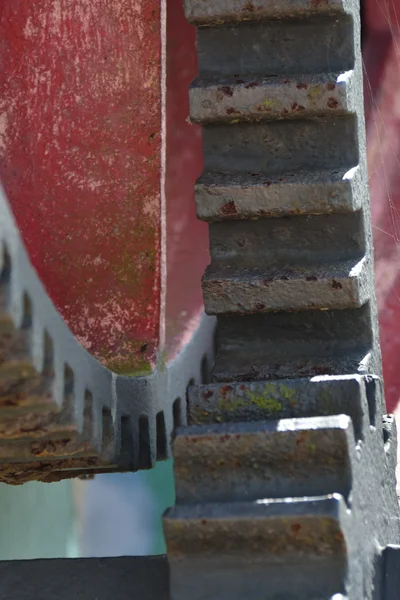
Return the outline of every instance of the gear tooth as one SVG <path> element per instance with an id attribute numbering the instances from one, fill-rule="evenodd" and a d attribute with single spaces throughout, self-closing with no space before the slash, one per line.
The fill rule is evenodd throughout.
<path id="1" fill-rule="evenodd" d="M 212 25 L 229 22 L 248 21 L 255 21 L 268 18 L 296 18 L 317 16 L 335 16 L 339 14 L 345 14 L 351 10 L 351 3 L 340 0 L 329 0 L 325 2 L 316 2 L 312 0 L 239 0 L 185 0 L 184 4 L 186 17 L 188 21 L 196 25 Z"/>
<path id="2" fill-rule="evenodd" d="M 329 599 L 334 592 L 342 590 L 346 569 L 346 540 L 342 527 L 340 514 L 345 512 L 345 504 L 339 496 L 327 498 L 270 502 L 222 504 L 206 504 L 179 506 L 167 512 L 164 522 L 164 528 L 168 542 L 168 554 L 171 567 L 171 584 L 175 598 L 208 598 L 212 600 L 226 595 L 233 600 L 238 600 L 245 597 L 259 597 L 261 589 L 265 598 L 277 598 L 282 597 L 292 600 Z M 295 586 L 294 573 L 300 574 Z"/>
<path id="3" fill-rule="evenodd" d="M 299 75 L 285 78 L 283 83 L 277 76 L 266 77 L 243 75 L 244 77 L 199 79 L 194 82 L 190 89 L 190 117 L 193 122 L 204 125 L 215 123 L 261 122 L 273 120 L 302 119 L 316 117 L 328 117 L 354 113 L 354 106 L 352 86 L 352 74 L 348 75 L 345 80 L 341 81 L 341 73 L 323 73 L 319 75 Z"/>
<path id="4" fill-rule="evenodd" d="M 350 417 L 343 415 L 325 417 L 316 417 L 252 423 L 229 423 L 218 425 L 194 426 L 180 430 L 175 442 L 174 453 L 176 496 L 178 504 L 226 502 L 255 501 L 261 498 L 275 498 L 313 496 L 320 496 L 339 492 L 344 498 L 348 498 L 352 483 L 352 462 L 354 454 L 355 442 Z"/>
<path id="5" fill-rule="evenodd" d="M 224 423 L 243 423 L 282 419 L 314 417 L 327 417 L 331 415 L 348 415 L 353 423 L 355 440 L 364 439 L 366 429 L 372 425 L 376 426 L 376 408 L 370 408 L 366 383 L 366 377 L 351 376 L 325 376 L 313 380 L 303 379 L 273 380 L 268 381 L 220 383 L 191 387 L 188 393 L 188 424 L 197 426 Z M 384 404 L 381 390 L 370 395 L 380 410 Z"/>
<path id="6" fill-rule="evenodd" d="M 361 308 L 369 299 L 370 275 L 368 267 L 363 260 L 355 259 L 322 266 L 294 265 L 289 269 L 281 268 L 266 270 L 252 266 L 233 267 L 222 262 L 215 263 L 208 268 L 203 278 L 203 289 L 206 313 L 210 315 L 237 314 L 259 314 L 278 311 L 323 310 Z"/>
<path id="7" fill-rule="evenodd" d="M 195 187 L 195 193 L 198 218 L 205 221 L 225 221 L 299 215 L 314 215 L 356 212 L 361 208 L 361 198 L 359 190 L 362 185 L 362 174 L 359 166 L 349 170 L 343 168 L 335 170 L 291 171 L 281 176 L 277 175 L 267 176 L 260 173 L 204 173 L 198 180 Z"/>

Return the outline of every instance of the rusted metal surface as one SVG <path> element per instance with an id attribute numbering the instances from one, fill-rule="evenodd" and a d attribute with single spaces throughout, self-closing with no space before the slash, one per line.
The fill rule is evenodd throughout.
<path id="1" fill-rule="evenodd" d="M 210 223 L 211 262 L 202 281 L 206 311 L 217 316 L 217 348 L 211 384 L 189 388 L 188 427 L 178 428 L 174 445 L 177 503 L 163 519 L 171 569 L 171 593 L 174 600 L 258 598 L 262 588 L 269 598 L 311 599 L 347 596 L 351 600 L 378 598 L 380 548 L 400 538 L 400 522 L 395 487 L 396 434 L 393 416 L 386 416 L 380 381 L 381 366 L 373 272 L 362 97 L 359 6 L 354 3 L 256 2 L 186 0 L 187 18 L 198 25 L 199 76 L 190 92 L 194 118 L 203 128 L 204 171 L 196 187 L 197 213 Z M 299 89 L 288 81 L 302 82 L 305 72 L 312 82 L 326 82 L 318 90 L 317 103 L 305 96 L 303 112 L 299 107 Z M 338 116 L 326 100 L 326 83 L 334 79 L 347 98 Z M 274 100 L 273 110 L 257 111 L 260 99 Z M 283 184 L 274 197 L 269 190 L 271 179 Z M 290 192 L 283 209 L 278 207 L 278 193 L 284 198 L 286 188 Z M 262 83 L 275 76 L 274 92 Z M 313 196 L 317 180 L 319 199 Z M 338 186 L 339 175 L 347 181 Z"/>

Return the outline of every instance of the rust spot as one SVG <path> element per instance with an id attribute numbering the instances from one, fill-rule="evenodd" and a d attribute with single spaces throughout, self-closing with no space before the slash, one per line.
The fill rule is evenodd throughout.
<path id="1" fill-rule="evenodd" d="M 241 11 L 254 12 L 255 9 L 253 4 L 252 4 L 251 0 L 248 0 L 244 5 Z"/>
<path id="2" fill-rule="evenodd" d="M 33 455 L 37 456 L 46 455 L 62 452 L 65 447 L 71 442 L 71 438 L 66 438 L 59 440 L 46 440 L 39 442 L 35 442 L 31 444 L 31 451 Z"/>
<path id="3" fill-rule="evenodd" d="M 328 90 L 332 90 L 335 89 L 335 84 L 331 82 L 327 83 L 327 86 L 326 86 Z"/>
<path id="4" fill-rule="evenodd" d="M 208 391 L 204 393 L 204 399 L 208 399 L 213 396 L 213 392 L 212 390 L 208 390 Z"/>
<path id="5" fill-rule="evenodd" d="M 290 80 L 288 79 L 284 79 L 282 82 L 282 84 L 286 84 L 290 83 Z"/>
<path id="6" fill-rule="evenodd" d="M 241 466 L 241 464 L 239 460 L 235 459 L 234 462 L 234 466 L 238 468 L 242 467 Z"/>
<path id="7" fill-rule="evenodd" d="M 332 109 L 333 109 L 337 108 L 338 104 L 338 100 L 333 97 L 331 97 L 328 99 L 327 106 Z"/>
<path id="8" fill-rule="evenodd" d="M 240 384 L 240 390 L 245 391 L 246 390 L 246 386 L 242 384 L 241 386 Z"/>
<path id="9" fill-rule="evenodd" d="M 292 532 L 296 535 L 301 529 L 301 525 L 297 523 L 293 524 L 292 523 L 291 528 Z"/>
<path id="10" fill-rule="evenodd" d="M 265 182 L 264 183 L 265 186 L 269 186 L 273 183 L 271 181 L 267 181 Z"/>
<path id="11" fill-rule="evenodd" d="M 230 107 L 226 109 L 226 113 L 229 115 L 236 114 L 240 114 L 240 112 L 233 107 Z"/>
<path id="12" fill-rule="evenodd" d="M 328 5 L 329 0 L 311 0 L 310 4 L 315 7 L 325 6 Z"/>
<path id="13" fill-rule="evenodd" d="M 221 391 L 222 396 L 224 396 L 228 393 L 232 391 L 233 391 L 233 387 L 229 385 L 225 385 L 227 386 L 223 386 L 220 391 Z"/>
<path id="14" fill-rule="evenodd" d="M 206 525 L 207 524 L 207 520 L 206 519 L 202 519 L 201 522 L 202 525 Z"/>
<path id="15" fill-rule="evenodd" d="M 268 278 L 270 279 L 264 279 L 263 281 L 264 285 L 268 285 L 268 284 L 273 282 L 275 280 L 272 278 Z"/>
<path id="16" fill-rule="evenodd" d="M 253 82 L 249 82 L 245 87 L 247 89 L 259 86 L 259 83 L 255 81 L 251 81 Z"/>
<path id="17" fill-rule="evenodd" d="M 236 439 L 240 439 L 241 438 L 241 434 L 236 434 Z"/>
<path id="18" fill-rule="evenodd" d="M 306 276 L 306 281 L 318 281 L 318 278 L 315 276 L 308 276 L 307 278 Z"/>
<path id="19" fill-rule="evenodd" d="M 317 366 L 313 369 L 313 372 L 318 375 L 332 374 L 333 372 L 332 368 L 328 365 L 323 365 L 325 364 Z"/>
<path id="20" fill-rule="evenodd" d="M 298 446 L 302 445 L 305 441 L 307 436 L 307 433 L 304 431 L 297 436 L 296 441 L 296 445 Z"/>
<path id="21" fill-rule="evenodd" d="M 233 91 L 231 87 L 229 86 L 223 86 L 219 88 L 220 91 L 224 93 L 224 94 L 229 96 L 233 96 Z"/>
<path id="22" fill-rule="evenodd" d="M 228 215 L 232 215 L 237 214 L 237 210 L 236 209 L 235 204 L 233 201 L 229 201 L 229 202 L 225 204 L 220 208 L 220 212 L 221 214 L 226 216 Z"/>
<path id="23" fill-rule="evenodd" d="M 244 84 L 245 82 L 244 80 L 240 79 L 236 79 L 235 82 L 237 84 Z"/>
<path id="24" fill-rule="evenodd" d="M 224 435 L 220 437 L 222 438 L 220 438 L 222 442 L 229 441 L 231 439 L 231 435 L 227 434 Z"/>
<path id="25" fill-rule="evenodd" d="M 296 102 L 294 102 L 291 107 L 293 111 L 299 112 L 300 111 L 305 110 L 304 106 L 300 105 Z"/>
<path id="26" fill-rule="evenodd" d="M 284 281 L 288 281 L 290 279 L 286 276 L 281 276 L 280 279 Z"/>
<path id="27" fill-rule="evenodd" d="M 258 302 L 255 306 L 256 310 L 260 310 L 260 311 L 265 309 L 265 304 L 259 303 Z"/>
<path id="28" fill-rule="evenodd" d="M 335 280 L 332 280 L 332 284 L 331 284 L 333 289 L 342 289 L 342 287 L 343 287 L 341 283 Z"/>
<path id="29" fill-rule="evenodd" d="M 300 90 L 301 89 L 306 89 L 308 88 L 308 84 L 304 83 L 300 83 L 302 82 L 298 83 L 296 87 Z"/>
<path id="30" fill-rule="evenodd" d="M 284 114 L 288 114 L 289 111 L 285 108 L 284 108 L 282 112 Z"/>

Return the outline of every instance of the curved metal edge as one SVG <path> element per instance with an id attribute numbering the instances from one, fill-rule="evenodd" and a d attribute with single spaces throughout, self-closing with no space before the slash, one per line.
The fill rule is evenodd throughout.
<path id="1" fill-rule="evenodd" d="M 52 398 L 61 412 L 65 404 L 65 368 L 72 374 L 73 420 L 80 434 L 84 434 L 85 397 L 91 397 L 90 452 L 87 443 L 82 454 L 52 456 L 52 462 L 47 458 L 45 471 L 40 457 L 28 465 L 28 479 L 55 480 L 90 472 L 125 471 L 153 467 L 156 461 L 171 457 L 170 441 L 173 428 L 186 422 L 185 397 L 188 383 L 201 383 L 201 364 L 212 360 L 215 319 L 199 314 L 199 326 L 191 340 L 173 362 L 145 377 L 129 377 L 116 375 L 103 366 L 79 344 L 52 302 L 31 263 L 3 189 L 0 188 L 0 274 L 7 256 L 9 270 L 6 311 L 18 332 L 23 327 L 24 309 L 27 299 L 30 307 L 29 357 L 36 371 L 42 375 L 45 364 L 45 338 L 50 339 L 52 344 Z M 11 462 L 19 464 L 19 477 L 10 479 L 10 483 L 21 483 L 26 480 L 20 458 L 16 455 Z M 4 470 L 8 465 L 0 464 L 0 477 L 7 482 Z M 89 455 L 92 460 L 84 462 Z M 105 415 L 109 422 L 104 423 Z"/>

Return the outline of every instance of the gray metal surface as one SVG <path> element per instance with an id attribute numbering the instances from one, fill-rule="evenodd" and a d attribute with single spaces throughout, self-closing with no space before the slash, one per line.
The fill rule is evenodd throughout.
<path id="1" fill-rule="evenodd" d="M 3 191 L 0 189 L 0 481 L 17 484 L 30 480 L 52 481 L 81 474 L 112 471 L 127 471 L 151 468 L 156 461 L 171 457 L 170 439 L 173 428 L 186 422 L 185 398 L 188 381 L 201 382 L 201 364 L 205 356 L 210 363 L 212 358 L 214 319 L 205 317 L 191 341 L 172 363 L 161 367 L 150 377 L 127 377 L 117 376 L 103 367 L 80 346 L 61 318 L 45 291 L 30 263 Z"/>
<path id="2" fill-rule="evenodd" d="M 0 562 L 0 600 L 134 600 L 168 600 L 168 565 L 165 557 L 129 557 L 98 559 L 62 559 Z"/>
<path id="3" fill-rule="evenodd" d="M 351 600 L 383 600 L 382 547 L 400 541 L 399 510 L 395 487 L 396 437 L 394 418 L 386 415 L 381 383 L 381 363 L 375 298 L 362 97 L 358 3 L 291 1 L 185 0 L 186 15 L 198 28 L 199 76 L 190 90 L 191 116 L 203 129 L 204 171 L 196 186 L 197 215 L 210 223 L 211 262 L 202 281 L 206 311 L 217 316 L 217 348 L 211 384 L 191 387 L 188 394 L 188 426 L 177 428 L 174 449 L 177 503 L 163 518 L 171 571 L 171 600 L 259 600 L 317 600 L 346 597 Z"/>

